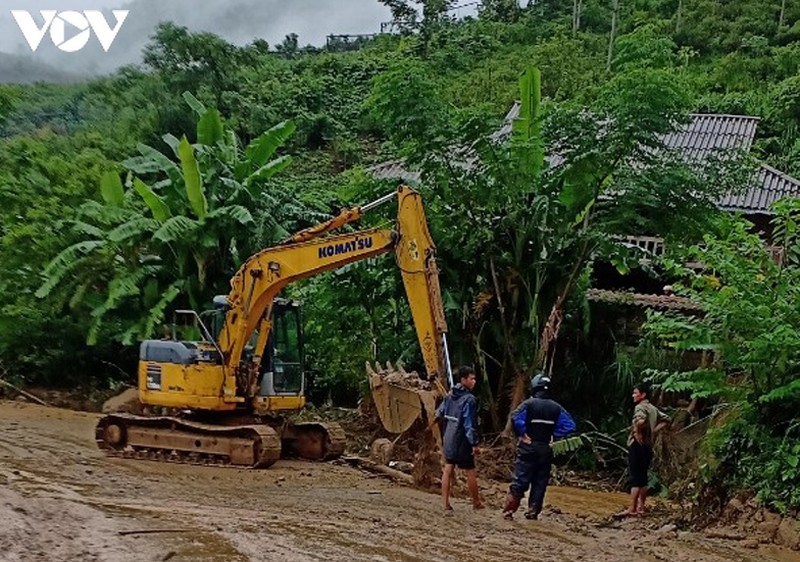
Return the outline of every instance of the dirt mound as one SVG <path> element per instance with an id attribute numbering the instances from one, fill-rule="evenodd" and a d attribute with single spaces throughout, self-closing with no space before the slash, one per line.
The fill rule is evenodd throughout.
<path id="1" fill-rule="evenodd" d="M 368 361 L 366 368 L 368 375 L 373 375 L 378 376 L 388 383 L 404 388 L 419 390 L 433 390 L 433 386 L 430 381 L 425 380 L 415 371 L 408 372 L 404 370 L 404 365 L 399 361 L 396 367 L 389 362 L 386 363 L 386 367 L 382 367 L 379 363 L 375 363 L 374 367 Z"/>
<path id="2" fill-rule="evenodd" d="M 775 543 L 796 550 L 800 550 L 800 527 L 797 520 L 789 517 L 785 518 L 778 514 L 770 511 L 762 506 L 751 496 L 743 494 L 730 500 L 717 521 L 704 529 L 706 536 L 731 540 L 754 541 L 764 544 Z"/>
<path id="3" fill-rule="evenodd" d="M 109 399 L 104 402 L 101 409 L 102 413 L 124 413 L 142 414 L 142 405 L 139 400 L 138 390 L 134 388 L 128 388 L 121 393 Z"/>

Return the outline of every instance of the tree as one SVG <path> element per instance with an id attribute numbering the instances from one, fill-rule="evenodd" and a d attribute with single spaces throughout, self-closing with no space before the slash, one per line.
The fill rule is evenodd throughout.
<path id="1" fill-rule="evenodd" d="M 90 307 L 93 320 L 87 339 L 90 344 L 97 342 L 102 327 L 111 331 L 111 336 L 129 345 L 135 338 L 149 337 L 177 296 L 196 310 L 215 294 L 227 292 L 228 280 L 241 262 L 259 247 L 259 242 L 275 242 L 288 233 L 282 222 L 297 208 L 288 203 L 288 194 L 266 190 L 268 180 L 292 163 L 289 155 L 269 160 L 295 129 L 290 121 L 275 126 L 242 149 L 234 134 L 225 128 L 217 110 L 206 108 L 187 92 L 184 97 L 198 115 L 197 144 L 166 134 L 163 141 L 173 149 L 177 162 L 145 144 L 139 146 L 140 155 L 122 162 L 130 172 L 125 190 L 117 172 L 108 172 L 101 181 L 102 203 L 92 199 L 82 205 L 73 229 L 79 240 L 58 254 L 45 269 L 46 280 L 36 293 L 41 298 L 48 297 L 59 285 L 61 295 L 69 295 L 72 307 Z M 257 225 L 251 211 L 261 201 L 268 204 Z M 151 186 L 141 179 L 152 178 L 159 180 Z"/>
<path id="2" fill-rule="evenodd" d="M 186 27 L 178 26 L 170 22 L 162 22 L 158 26 L 151 40 L 143 50 L 143 63 L 156 71 L 170 84 L 174 84 L 173 93 L 179 93 L 185 91 L 199 91 L 202 85 L 207 86 L 209 93 L 215 98 L 217 107 L 222 107 L 222 94 L 231 88 L 232 76 L 242 55 L 242 50 L 211 33 L 190 33 Z"/>
<path id="3" fill-rule="evenodd" d="M 698 490 L 699 508 L 706 513 L 722 509 L 735 489 L 755 490 L 760 501 L 784 514 L 800 507 L 800 496 L 796 492 L 800 477 L 797 440 L 797 413 L 800 400 L 800 314 L 800 200 L 789 198 L 774 204 L 773 243 L 783 248 L 783 260 L 777 260 L 753 230 L 753 225 L 740 217 L 721 217 L 717 228 L 702 241 L 670 256 L 668 263 L 683 280 L 675 290 L 700 305 L 703 313 L 696 315 L 651 313 L 644 327 L 648 339 L 678 355 L 688 351 L 701 351 L 711 358 L 696 368 L 650 369 L 648 376 L 665 391 L 688 393 L 693 397 L 720 404 L 718 411 L 724 411 L 707 435 Z M 678 264 L 697 259 L 706 266 L 702 272 L 688 271 Z"/>
<path id="4" fill-rule="evenodd" d="M 280 44 L 276 46 L 276 51 L 287 58 L 293 58 L 299 51 L 299 36 L 295 33 L 287 34 L 284 39 Z"/>
<path id="5" fill-rule="evenodd" d="M 518 20 L 521 11 L 518 0 L 482 0 L 479 10 L 480 18 L 494 21 L 507 22 L 513 22 Z"/>
<path id="6" fill-rule="evenodd" d="M 86 337 L 78 332 L 87 329 L 89 323 L 84 315 L 70 316 L 57 302 L 43 302 L 34 296 L 46 264 L 61 250 L 70 233 L 69 224 L 75 216 L 75 208 L 90 195 L 90 186 L 95 185 L 106 167 L 112 165 L 100 148 L 106 141 L 100 135 L 92 134 L 68 137 L 40 132 L 39 138 L 19 137 L 1 140 L 0 159 L 0 240 L 0 290 L 6 297 L 0 307 L 0 359 L 12 376 L 32 384 L 48 384 L 56 386 L 85 384 L 88 378 L 99 370 L 101 360 L 110 361 L 122 354 L 105 346 L 90 354 L 81 350 Z"/>
<path id="7" fill-rule="evenodd" d="M 676 314 L 652 313 L 645 328 L 650 335 L 675 350 L 706 350 L 714 352 L 714 363 L 693 370 L 653 373 L 666 390 L 689 390 L 696 396 L 722 395 L 767 404 L 800 397 L 800 311 L 796 304 L 800 294 L 800 202 L 796 199 L 787 199 L 775 204 L 774 242 L 782 251 L 783 259 L 777 261 L 759 236 L 751 232 L 752 224 L 737 217 L 721 217 L 716 234 L 705 235 L 702 243 L 690 247 L 670 260 L 673 268 L 685 281 L 676 285 L 677 291 L 700 304 L 704 313 L 700 316 L 684 317 Z M 705 271 L 698 273 L 686 270 L 677 264 L 690 261 L 704 263 Z M 786 423 L 786 419 L 775 418 L 762 420 L 767 423 Z"/>
<path id="8" fill-rule="evenodd" d="M 539 109 L 536 71 L 526 71 L 520 82 L 521 111 L 509 142 L 498 144 L 491 135 L 460 136 L 458 125 L 435 132 L 431 125 L 454 116 L 432 100 L 436 90 L 428 90 L 427 105 L 435 112 L 429 118 L 417 111 L 418 127 L 402 126 L 403 115 L 395 115 L 392 109 L 409 105 L 405 89 L 390 85 L 401 76 L 388 74 L 373 92 L 373 111 L 382 114 L 396 144 L 404 146 L 413 160 L 421 163 L 433 210 L 434 237 L 442 254 L 444 283 L 465 317 L 454 324 L 467 326 L 468 334 L 461 336 L 473 342 L 477 359 L 488 360 L 490 370 L 496 374 L 489 386 L 498 395 L 493 407 L 495 419 L 501 419 L 503 408 L 521 399 L 528 379 L 536 368 L 552 368 L 555 343 L 567 303 L 591 259 L 606 259 L 624 270 L 636 261 L 630 250 L 614 240 L 613 235 L 644 233 L 678 237 L 702 233 L 706 218 L 714 214 L 714 197 L 736 185 L 740 178 L 709 162 L 691 167 L 662 146 L 661 139 L 681 122 L 691 99 L 676 73 L 670 68 L 650 68 L 650 58 L 638 63 L 630 59 L 611 81 L 599 88 L 598 97 L 590 108 L 572 103 Z M 508 387 L 512 389 L 510 401 L 505 398 Z"/>

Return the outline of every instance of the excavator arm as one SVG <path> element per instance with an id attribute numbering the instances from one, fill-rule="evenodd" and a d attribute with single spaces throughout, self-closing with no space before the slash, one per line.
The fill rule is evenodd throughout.
<path id="1" fill-rule="evenodd" d="M 278 293 L 290 283 L 394 250 L 397 264 L 401 272 L 417 335 L 428 375 L 443 385 L 447 383 L 449 371 L 446 346 L 447 325 L 444 316 L 435 256 L 435 246 L 430 235 L 420 195 L 409 187 L 401 186 L 397 191 L 363 207 L 346 210 L 330 220 L 295 234 L 281 245 L 267 249 L 251 257 L 240 269 L 232 280 L 232 288 L 227 298 L 230 307 L 218 343 L 223 356 L 225 379 L 223 393 L 226 400 L 241 401 L 243 391 L 251 396 L 270 329 L 271 306 Z M 395 197 L 399 200 L 397 220 L 394 229 L 374 228 L 351 233 L 325 236 L 332 231 L 361 218 L 366 211 Z M 252 359 L 243 362 L 244 347 L 257 329 L 259 334 Z"/>

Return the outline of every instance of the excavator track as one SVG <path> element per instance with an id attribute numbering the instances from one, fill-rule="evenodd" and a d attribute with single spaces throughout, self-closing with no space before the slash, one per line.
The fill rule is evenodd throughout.
<path id="1" fill-rule="evenodd" d="M 171 417 L 144 417 L 121 413 L 107 415 L 101 419 L 96 427 L 96 440 L 98 447 L 110 456 L 202 465 L 233 466 L 243 468 L 268 468 L 281 457 L 281 440 L 277 432 L 268 425 L 219 426 Z"/>
<path id="2" fill-rule="evenodd" d="M 285 452 L 298 457 L 311 460 L 324 461 L 339 457 L 344 453 L 346 442 L 346 435 L 344 430 L 338 423 L 303 422 L 289 424 L 284 430 L 282 437 Z"/>

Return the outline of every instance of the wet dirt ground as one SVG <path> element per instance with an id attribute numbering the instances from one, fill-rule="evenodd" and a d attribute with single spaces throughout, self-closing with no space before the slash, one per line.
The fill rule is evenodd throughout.
<path id="1" fill-rule="evenodd" d="M 93 427 L 99 415 L 10 402 L 0 402 L 0 560 L 17 561 L 326 561 L 384 561 L 388 562 L 480 560 L 518 562 L 522 560 L 557 561 L 800 561 L 799 554 L 771 546 L 713 539 L 694 533 L 666 528 L 658 516 L 613 523 L 608 517 L 625 506 L 626 496 L 551 486 L 543 521 L 503 521 L 498 508 L 504 489 L 500 483 L 483 483 L 483 492 L 490 508 L 474 513 L 465 500 L 454 500 L 455 516 L 441 516 L 438 496 L 409 488 L 340 464 L 282 460 L 270 469 L 258 471 L 182 465 L 107 458 L 93 445 Z"/>

